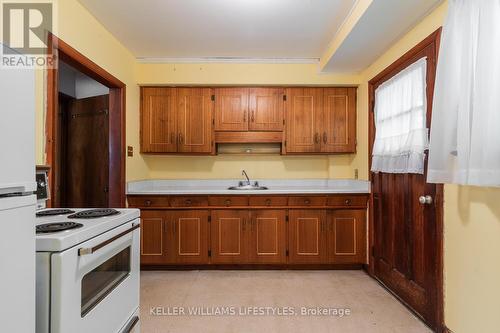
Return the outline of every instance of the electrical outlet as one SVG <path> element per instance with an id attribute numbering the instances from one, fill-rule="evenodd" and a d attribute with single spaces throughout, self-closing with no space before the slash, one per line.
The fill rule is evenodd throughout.
<path id="1" fill-rule="evenodd" d="M 131 146 L 127 146 L 127 156 L 129 157 L 133 157 L 133 147 Z"/>
<path id="2" fill-rule="evenodd" d="M 358 169 L 355 169 L 354 172 L 354 178 L 357 179 L 359 178 L 359 173 Z"/>

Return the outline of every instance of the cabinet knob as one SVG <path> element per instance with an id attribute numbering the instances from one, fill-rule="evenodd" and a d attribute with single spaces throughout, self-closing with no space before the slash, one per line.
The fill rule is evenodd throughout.
<path id="1" fill-rule="evenodd" d="M 432 204 L 433 200 L 432 196 L 428 195 L 424 195 L 426 196 L 420 196 L 419 198 L 419 202 L 422 204 Z"/>
<path id="2" fill-rule="evenodd" d="M 317 144 L 321 143 L 320 142 L 320 137 L 319 133 L 315 133 L 314 138 L 314 142 Z"/>
<path id="3" fill-rule="evenodd" d="M 351 205 L 351 201 L 352 203 L 351 199 L 346 199 L 345 202 L 346 205 Z"/>
<path id="4" fill-rule="evenodd" d="M 323 143 L 326 144 L 327 144 L 328 140 L 327 134 L 325 131 L 323 134 Z"/>
<path id="5" fill-rule="evenodd" d="M 152 203 L 151 200 L 147 200 L 144 202 L 145 206 L 151 206 Z"/>
<path id="6" fill-rule="evenodd" d="M 185 205 L 190 206 L 192 204 L 192 200 L 188 199 L 185 200 Z"/>
<path id="7" fill-rule="evenodd" d="M 231 205 L 231 201 L 232 200 L 229 199 L 225 200 L 225 204 L 226 206 L 230 206 Z"/>
<path id="8" fill-rule="evenodd" d="M 305 199 L 304 202 L 304 204 L 309 205 L 311 203 L 310 199 Z"/>
<path id="9" fill-rule="evenodd" d="M 265 202 L 266 205 L 269 206 L 271 205 L 271 199 L 266 199 Z"/>
<path id="10" fill-rule="evenodd" d="M 253 109 L 251 112 L 251 122 L 254 122 L 255 118 L 254 117 L 254 113 L 255 113 Z"/>

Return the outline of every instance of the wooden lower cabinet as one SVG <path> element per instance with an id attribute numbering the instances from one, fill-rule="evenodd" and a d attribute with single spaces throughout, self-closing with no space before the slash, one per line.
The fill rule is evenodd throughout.
<path id="1" fill-rule="evenodd" d="M 140 259 L 142 265 L 160 265 L 173 263 L 173 231 L 172 226 L 167 221 L 168 212 L 164 210 L 143 210 L 141 213 L 141 255 Z"/>
<path id="2" fill-rule="evenodd" d="M 173 211 L 168 213 L 170 222 L 173 226 L 173 252 L 174 262 L 178 264 L 208 264 L 208 254 L 209 248 L 208 244 L 209 232 L 208 222 L 209 212 L 206 210 L 181 210 L 179 211 Z"/>
<path id="3" fill-rule="evenodd" d="M 248 210 L 213 210 L 211 214 L 211 263 L 218 264 L 230 263 L 237 264 L 246 262 L 248 258 L 248 253 L 247 228 L 249 228 L 249 214 Z"/>
<path id="4" fill-rule="evenodd" d="M 334 263 L 349 264 L 366 263 L 366 210 L 347 210 L 331 210 L 328 214 L 328 258 L 329 262 Z"/>
<path id="5" fill-rule="evenodd" d="M 327 251 L 326 247 L 327 243 L 326 220 L 326 210 L 302 209 L 293 209 L 289 211 L 289 228 L 288 232 L 289 238 L 289 263 L 294 264 L 321 264 L 327 262 Z"/>
<path id="6" fill-rule="evenodd" d="M 250 213 L 249 254 L 248 261 L 252 263 L 265 264 L 282 264 L 286 263 L 286 210 L 252 210 Z"/>

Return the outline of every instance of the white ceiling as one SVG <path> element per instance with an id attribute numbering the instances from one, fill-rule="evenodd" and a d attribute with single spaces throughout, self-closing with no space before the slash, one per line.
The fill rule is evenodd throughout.
<path id="1" fill-rule="evenodd" d="M 79 0 L 83 5 L 114 35 L 137 57 L 186 58 L 217 57 L 260 58 L 319 58 L 327 45 L 348 15 L 356 0 L 151 0 L 147 1 L 127 0 Z"/>
<path id="2" fill-rule="evenodd" d="M 285 62 L 302 63 L 307 62 L 318 63 L 323 56 L 321 72 L 358 72 L 367 67 L 395 42 L 400 37 L 414 26 L 443 0 L 373 0 L 354 26 L 331 55 L 324 53 L 335 39 L 337 33 L 356 6 L 369 0 L 146 0 L 78 0 L 142 62 Z"/>
<path id="3" fill-rule="evenodd" d="M 376 59 L 386 51 L 390 46 L 413 27 L 434 8 L 442 2 L 442 0 L 374 0 L 327 64 L 322 70 L 326 72 L 358 72 L 366 68 Z"/>

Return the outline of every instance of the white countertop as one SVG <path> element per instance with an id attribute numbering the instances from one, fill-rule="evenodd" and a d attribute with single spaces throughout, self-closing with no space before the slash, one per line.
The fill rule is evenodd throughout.
<path id="1" fill-rule="evenodd" d="M 231 186 L 236 186 L 241 179 L 236 180 L 226 179 L 200 180 L 196 179 L 174 180 L 159 180 L 151 180 L 133 181 L 127 183 L 127 194 L 132 195 L 151 195 L 155 194 L 160 195 L 200 194 L 209 195 L 243 195 L 247 194 L 251 195 L 282 194 L 315 194 L 370 193 L 370 182 L 361 180 L 345 179 L 254 179 L 252 181 L 258 181 L 259 185 L 268 187 L 268 190 L 228 190 L 227 188 Z"/>

